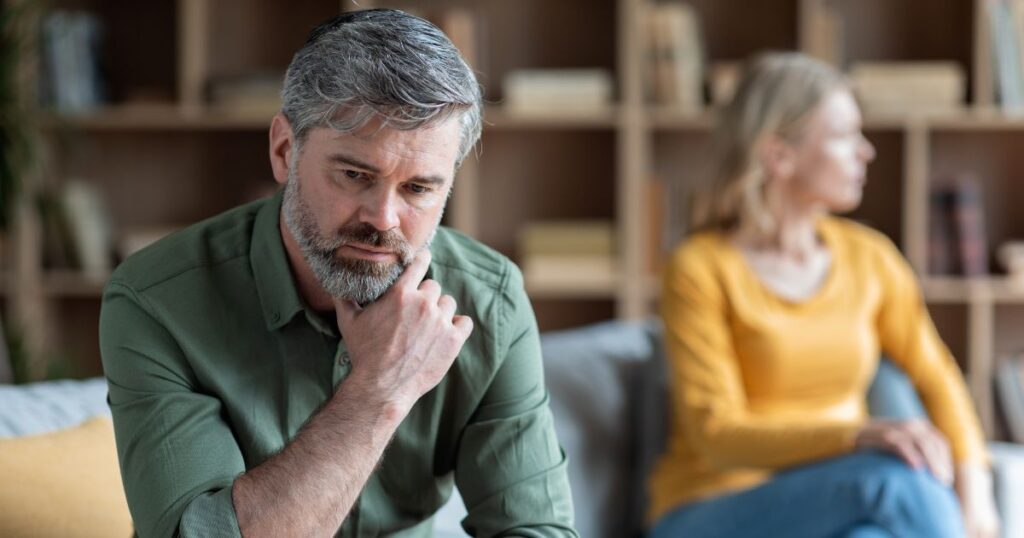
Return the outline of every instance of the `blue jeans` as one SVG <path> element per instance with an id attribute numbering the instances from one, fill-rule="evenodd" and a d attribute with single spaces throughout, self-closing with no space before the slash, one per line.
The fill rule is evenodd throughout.
<path id="1" fill-rule="evenodd" d="M 764 484 L 745 491 L 684 505 L 664 516 L 651 531 L 650 538 L 736 538 L 744 537 L 829 538 L 951 538 L 964 536 L 959 507 L 953 491 L 940 483 L 926 470 L 915 470 L 893 456 L 877 452 L 860 452 L 783 471 Z"/>

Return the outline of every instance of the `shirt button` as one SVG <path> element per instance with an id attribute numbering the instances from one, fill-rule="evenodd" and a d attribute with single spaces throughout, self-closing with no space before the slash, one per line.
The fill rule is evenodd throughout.
<path id="1" fill-rule="evenodd" d="M 275 311 L 271 314 L 272 321 L 276 322 L 279 321 L 280 317 L 280 316 L 279 312 Z"/>

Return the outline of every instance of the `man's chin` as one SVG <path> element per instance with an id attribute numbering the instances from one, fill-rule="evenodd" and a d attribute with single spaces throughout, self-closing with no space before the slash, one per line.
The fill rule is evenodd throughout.
<path id="1" fill-rule="evenodd" d="M 402 269 L 398 262 L 385 262 L 347 256 L 335 252 L 333 259 L 335 269 L 357 274 L 364 277 L 383 278 L 390 274 L 398 266 L 400 273 Z"/>

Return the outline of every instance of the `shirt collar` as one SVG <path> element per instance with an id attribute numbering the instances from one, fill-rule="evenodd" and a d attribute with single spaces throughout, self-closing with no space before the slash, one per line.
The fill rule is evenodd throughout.
<path id="1" fill-rule="evenodd" d="M 295 315 L 304 310 L 303 302 L 298 293 L 293 275 L 286 254 L 280 229 L 280 215 L 283 191 L 279 191 L 276 195 L 269 199 L 258 212 L 255 220 L 252 238 L 250 260 L 266 324 L 269 330 L 276 330 L 288 323 Z"/>

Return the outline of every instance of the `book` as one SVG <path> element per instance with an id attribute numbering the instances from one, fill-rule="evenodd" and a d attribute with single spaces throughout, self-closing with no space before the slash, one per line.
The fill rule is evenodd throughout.
<path id="1" fill-rule="evenodd" d="M 535 221 L 527 223 L 521 230 L 518 237 L 518 247 L 522 262 L 524 277 L 530 286 L 558 288 L 563 287 L 606 287 L 612 285 L 617 275 L 614 242 L 614 223 L 610 220 L 595 219 L 589 220 L 575 220 Z"/>
<path id="2" fill-rule="evenodd" d="M 661 178 L 653 177 L 645 183 L 645 221 L 646 225 L 645 246 L 647 257 L 646 270 L 649 275 L 657 274 L 661 271 L 666 257 L 667 251 L 664 238 L 666 225 L 667 205 L 667 185 Z"/>
<path id="3" fill-rule="evenodd" d="M 952 206 L 954 202 L 951 189 L 939 187 L 932 190 L 929 199 L 928 230 L 928 273 L 935 275 L 955 275 L 958 269 L 953 250 L 953 244 L 956 235 L 950 218 Z"/>
<path id="4" fill-rule="evenodd" d="M 1018 106 L 1012 109 L 1011 112 L 1024 112 L 1024 0 L 1004 0 L 1007 6 L 1007 10 L 1009 14 L 1009 22 L 1004 21 L 1004 24 L 1012 28 L 1013 40 L 1015 47 L 1015 53 L 1013 56 L 1017 63 L 1013 71 L 1018 78 L 1016 82 L 1020 100 Z"/>
<path id="5" fill-rule="evenodd" d="M 957 236 L 957 250 L 961 272 L 964 276 L 980 276 L 989 273 L 989 260 L 985 228 L 983 204 L 983 192 L 978 182 L 970 179 L 963 179 L 956 184 L 954 191 L 954 199 L 952 217 Z"/>
<path id="6" fill-rule="evenodd" d="M 845 60 L 843 47 L 844 35 L 844 29 L 842 19 L 835 9 L 827 2 L 817 1 L 810 11 L 810 18 L 806 31 L 801 35 L 805 42 L 801 44 L 801 48 L 807 51 L 810 56 L 837 67 L 843 66 Z"/>
<path id="7" fill-rule="evenodd" d="M 106 101 L 106 91 L 100 68 L 100 51 L 103 29 L 100 19 L 94 14 L 82 11 L 55 10 L 43 19 L 40 38 L 42 71 L 40 82 L 40 93 L 43 103 L 61 112 L 70 113 L 86 112 L 95 109 Z"/>
<path id="8" fill-rule="evenodd" d="M 209 94 L 211 106 L 219 112 L 234 115 L 253 116 L 265 116 L 269 118 L 281 109 L 281 93 L 283 86 L 284 73 L 271 71 L 210 79 L 209 86 Z"/>
<path id="9" fill-rule="evenodd" d="M 612 103 L 612 95 L 613 81 L 611 73 L 605 69 L 584 69 L 532 69 L 514 70 L 505 75 L 503 83 L 504 97 L 504 105 L 510 112 L 527 114 L 572 113 L 589 113 L 606 111 Z"/>
<path id="10" fill-rule="evenodd" d="M 989 261 L 983 197 L 983 191 L 978 181 L 965 175 L 953 181 L 938 184 L 932 194 L 929 211 L 929 271 L 935 274 L 956 274 L 966 276 L 982 276 L 989 273 Z"/>
<path id="11" fill-rule="evenodd" d="M 726 106 L 732 99 L 738 86 L 741 73 L 741 65 L 736 62 L 716 62 L 710 65 L 708 77 L 708 83 L 710 92 L 711 104 L 717 107 Z"/>
<path id="12" fill-rule="evenodd" d="M 937 113 L 952 112 L 962 108 L 966 98 L 967 77 L 963 68 L 959 63 L 950 61 L 932 61 L 888 62 L 857 62 L 851 67 L 849 75 L 856 92 L 866 112 L 876 114 Z"/>
<path id="13" fill-rule="evenodd" d="M 518 246 L 520 254 L 524 258 L 543 255 L 579 255 L 612 256 L 614 252 L 614 223 L 609 220 L 552 220 L 527 222 L 521 229 L 518 236 Z"/>
<path id="14" fill-rule="evenodd" d="M 1024 443 L 1024 357 L 1020 352 L 1000 358 L 997 362 L 994 384 L 996 396 L 1009 440 L 1015 443 Z"/>
<path id="15" fill-rule="evenodd" d="M 704 101 L 703 92 L 704 53 L 698 17 L 692 5 L 680 2 L 665 2 L 651 5 L 647 12 L 646 26 L 649 30 L 648 43 L 648 68 L 652 74 L 648 79 L 652 87 L 649 92 L 655 103 L 675 108 L 687 113 L 696 113 L 702 110 Z"/>
<path id="16" fill-rule="evenodd" d="M 68 222 L 71 240 L 78 255 L 79 266 L 86 277 L 99 280 L 105 279 L 112 270 L 113 246 L 111 221 L 102 194 L 96 186 L 83 180 L 70 180 L 64 185 L 61 200 Z"/>
<path id="17" fill-rule="evenodd" d="M 480 45 L 483 41 L 481 34 L 481 18 L 468 8 L 454 7 L 441 11 L 430 18 L 449 38 L 458 50 L 468 65 L 477 73 L 486 72 L 482 66 L 483 56 Z"/>
<path id="18" fill-rule="evenodd" d="M 585 288 L 608 289 L 615 284 L 617 277 L 616 262 L 612 256 L 590 255 L 536 255 L 525 258 L 522 263 L 524 279 L 528 286 L 550 288 Z"/>
<path id="19" fill-rule="evenodd" d="M 486 42 L 484 31 L 484 23 L 486 19 L 482 17 L 477 9 L 463 6 L 456 6 L 445 8 L 434 6 L 413 6 L 402 7 L 405 12 L 431 22 L 441 30 L 458 50 L 465 61 L 478 75 L 487 72 L 484 51 L 481 46 Z"/>
<path id="20" fill-rule="evenodd" d="M 1015 23 L 1014 11 L 1008 0 L 985 0 L 985 7 L 991 39 L 996 87 L 1000 105 L 1005 113 L 1024 113 L 1024 68 L 1022 64 L 1021 37 Z"/>

